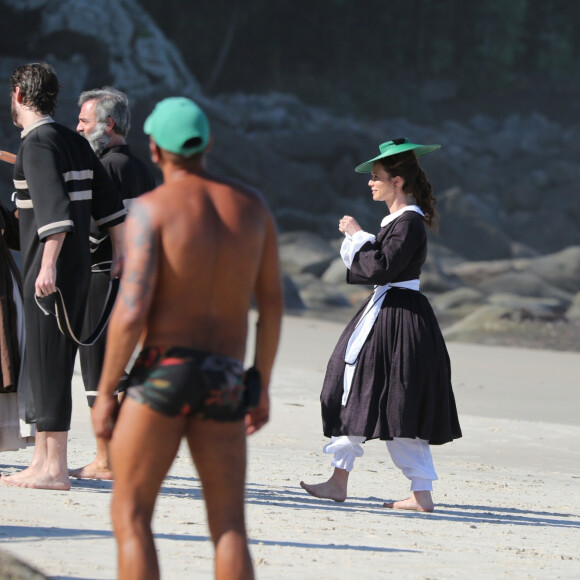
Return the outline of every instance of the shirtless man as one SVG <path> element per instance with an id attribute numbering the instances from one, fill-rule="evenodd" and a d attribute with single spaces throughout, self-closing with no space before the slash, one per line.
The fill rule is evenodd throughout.
<path id="1" fill-rule="evenodd" d="M 150 524 L 158 491 L 185 436 L 202 484 L 216 557 L 216 577 L 230 580 L 254 577 L 247 542 L 244 509 L 246 436 L 260 429 L 269 419 L 268 387 L 279 339 L 283 306 L 276 234 L 273 218 L 259 194 L 245 186 L 213 175 L 205 169 L 204 156 L 210 141 L 209 124 L 203 112 L 191 100 L 180 97 L 162 100 L 145 122 L 152 158 L 163 172 L 164 184 L 134 201 L 126 225 L 126 261 L 118 300 L 109 325 L 106 354 L 93 415 L 96 436 L 109 438 L 115 481 L 111 510 L 119 557 L 119 578 L 159 578 L 159 568 Z M 256 299 L 259 316 L 256 337 L 256 365 L 262 376 L 262 390 L 257 408 L 248 411 L 243 399 L 242 371 L 252 296 Z M 143 349 L 130 374 L 126 396 L 113 430 L 116 386 L 143 332 Z"/>

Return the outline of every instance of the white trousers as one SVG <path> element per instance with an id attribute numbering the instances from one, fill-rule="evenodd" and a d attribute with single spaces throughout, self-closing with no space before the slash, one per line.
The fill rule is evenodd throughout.
<path id="1" fill-rule="evenodd" d="M 394 463 L 411 482 L 411 491 L 432 491 L 433 487 L 432 482 L 438 478 L 434 468 L 430 447 L 427 441 L 422 439 L 400 438 L 395 438 L 386 442 L 388 450 Z M 331 442 L 324 446 L 324 453 L 334 454 L 334 458 L 331 463 L 333 467 L 349 471 L 353 470 L 355 457 L 360 457 L 365 453 L 361 445 L 367 438 L 360 436 L 342 436 L 331 438 Z"/>

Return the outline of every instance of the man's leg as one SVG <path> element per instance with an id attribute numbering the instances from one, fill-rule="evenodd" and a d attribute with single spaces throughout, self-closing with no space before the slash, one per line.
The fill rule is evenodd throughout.
<path id="1" fill-rule="evenodd" d="M 209 528 L 215 548 L 216 560 L 215 573 L 217 580 L 246 580 L 254 578 L 253 568 L 247 544 L 244 509 L 246 460 L 246 446 L 245 425 L 243 421 L 231 422 L 222 422 L 194 418 L 190 420 L 187 429 L 187 438 L 191 453 L 201 480 L 207 511 Z"/>
<path id="2" fill-rule="evenodd" d="M 106 331 L 93 346 L 79 346 L 79 358 L 82 376 L 88 404 L 91 409 L 91 413 L 97 393 L 97 389 L 101 371 L 103 365 L 106 346 Z M 86 310 L 83 325 L 82 335 L 87 336 L 95 327 L 99 321 L 109 288 L 110 277 L 108 272 L 92 272 Z M 96 456 L 89 464 L 69 471 L 70 477 L 105 480 L 113 480 L 113 473 L 110 465 L 109 448 L 109 441 L 96 437 Z"/>
<path id="3" fill-rule="evenodd" d="M 21 375 L 26 377 L 25 384 L 29 385 L 34 409 L 33 413 L 37 428 L 35 452 L 30 466 L 21 472 L 1 479 L 3 484 L 31 488 L 59 490 L 70 490 L 70 482 L 67 466 L 67 443 L 72 411 L 71 383 L 73 374 L 76 349 L 60 332 L 54 318 L 44 316 L 34 302 L 33 291 L 25 301 L 26 339 L 25 361 Z"/>
<path id="4" fill-rule="evenodd" d="M 111 512 L 115 536 L 118 544 L 118 580 L 133 578 L 157 580 L 160 575 L 151 526 L 154 507 L 160 487 L 176 455 L 185 427 L 185 419 L 181 417 L 167 417 L 128 397 L 121 408 L 110 445 L 111 460 L 115 475 Z"/>
<path id="5" fill-rule="evenodd" d="M 43 431 L 36 434 L 35 451 L 32 463 L 27 469 L 11 476 L 2 476 L 1 480 L 3 485 L 41 489 L 58 490 L 69 490 L 71 486 L 67 468 L 67 447 L 68 431 L 56 432 Z"/>
<path id="6" fill-rule="evenodd" d="M 113 480 L 113 473 L 110 462 L 109 449 L 109 441 L 98 437 L 96 439 L 96 455 L 92 462 L 82 467 L 69 470 L 69 476 L 81 479 Z M 91 412 L 92 415 L 92 407 Z"/>

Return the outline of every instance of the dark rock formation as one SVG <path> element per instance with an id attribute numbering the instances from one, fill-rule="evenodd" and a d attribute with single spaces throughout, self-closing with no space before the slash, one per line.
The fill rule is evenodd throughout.
<path id="1" fill-rule="evenodd" d="M 474 328 L 489 328 L 492 320 L 541 319 L 548 310 L 570 324 L 580 318 L 577 295 L 580 291 L 580 197 L 576 193 L 580 179 L 580 124 L 573 122 L 564 126 L 536 113 L 493 118 L 476 114 L 466 123 L 450 119 L 426 127 L 405 119 L 378 118 L 371 124 L 332 115 L 321 109 L 305 105 L 290 94 L 204 96 L 193 73 L 187 69 L 180 54 L 135 0 L 0 0 L 0 73 L 7 80 L 16 65 L 44 59 L 54 65 L 63 86 L 55 120 L 72 127 L 76 126 L 78 94 L 83 90 L 109 84 L 126 91 L 132 101 L 133 127 L 128 139 L 137 155 L 147 159 L 147 140 L 142 131 L 143 120 L 160 98 L 176 94 L 194 97 L 209 114 L 216 143 L 208 159 L 209 168 L 244 181 L 261 190 L 271 206 L 281 231 L 280 246 L 284 268 L 287 308 L 327 308 L 352 312 L 371 289 L 347 286 L 338 256 L 339 235 L 336 222 L 344 214 L 354 215 L 364 229 L 375 233 L 387 208 L 371 201 L 367 176 L 354 173 L 355 165 L 377 154 L 380 142 L 403 135 L 419 142 L 443 144 L 442 151 L 421 160 L 437 196 L 440 215 L 439 231 L 430 234 L 430 254 L 422 276 L 422 290 L 441 299 L 434 302 L 442 319 L 451 323 L 469 314 L 462 332 L 456 327 L 451 336 L 473 337 Z M 12 125 L 6 96 L 0 123 L 0 148 L 14 152 L 18 149 L 19 133 Z M 0 163 L 0 197 L 8 204 L 12 188 L 10 166 Z"/>
<path id="2" fill-rule="evenodd" d="M 11 554 L 3 550 L 0 550 L 0 580 L 48 580 L 48 577 L 22 560 Z"/>

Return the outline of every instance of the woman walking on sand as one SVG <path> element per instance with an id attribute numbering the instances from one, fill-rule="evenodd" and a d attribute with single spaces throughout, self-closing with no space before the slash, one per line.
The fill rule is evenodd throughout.
<path id="1" fill-rule="evenodd" d="M 346 500 L 349 473 L 353 468 L 355 458 L 363 455 L 362 443 L 371 439 L 385 439 L 393 462 L 411 482 L 411 496 L 406 500 L 384 503 L 384 507 L 433 512 L 432 482 L 437 479 L 429 444 L 442 444 L 462 437 L 452 388 L 449 356 L 437 321 L 427 298 L 419 292 L 419 275 L 427 253 L 426 225 L 431 226 L 435 216 L 432 188 L 416 158 L 437 150 L 441 145 L 419 145 L 402 138 L 380 144 L 380 155 L 354 168 L 359 173 L 372 173 L 369 183 L 374 201 L 385 202 L 390 213 L 381 221 L 381 228 L 376 236 L 363 231 L 352 216 L 344 216 L 339 223 L 339 231 L 345 235 L 340 254 L 347 267 L 347 283 L 375 286 L 375 290 L 344 330 L 329 361 L 321 395 L 323 434 L 332 440 L 323 450 L 333 456 L 334 472 L 328 481 L 317 484 L 299 483 L 312 496 L 340 501 Z"/>

